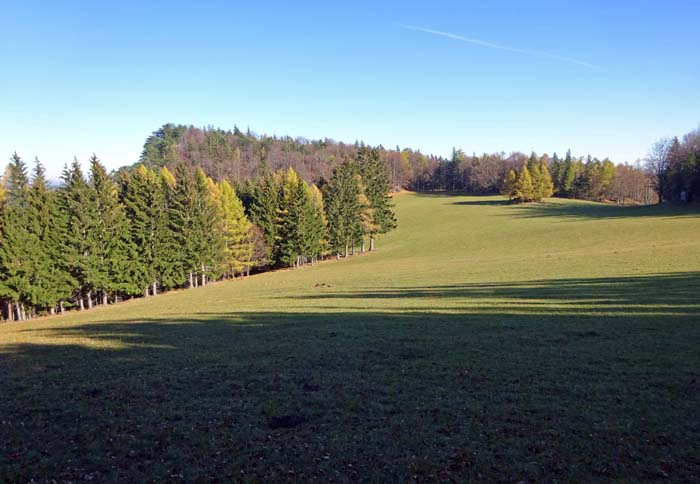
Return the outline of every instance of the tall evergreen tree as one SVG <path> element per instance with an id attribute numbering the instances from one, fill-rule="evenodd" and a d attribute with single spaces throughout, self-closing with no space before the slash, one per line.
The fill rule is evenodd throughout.
<path id="1" fill-rule="evenodd" d="M 358 233 L 361 226 L 360 212 L 358 205 L 358 186 L 356 176 L 357 171 L 355 165 L 349 160 L 344 160 L 334 171 L 327 188 L 328 198 L 326 205 L 326 214 L 328 221 L 328 232 L 330 249 L 340 255 L 343 251 L 345 256 L 349 255 L 349 248 L 353 241 L 353 236 Z"/>
<path id="2" fill-rule="evenodd" d="M 263 232 L 268 252 L 265 257 L 267 260 L 267 264 L 274 264 L 277 256 L 277 214 L 279 203 L 279 192 L 276 179 L 267 165 L 263 163 L 260 168 L 261 172 L 255 187 L 251 207 L 251 219 Z"/>
<path id="3" fill-rule="evenodd" d="M 88 189 L 91 205 L 94 209 L 93 224 L 87 235 L 88 244 L 91 248 L 86 269 L 87 285 L 100 296 L 103 304 L 107 304 L 111 295 L 120 294 L 134 295 L 142 292 L 139 282 L 142 271 L 132 263 L 137 257 L 136 249 L 131 240 L 124 211 L 119 199 L 117 187 L 95 154 L 90 158 L 90 183 Z"/>
<path id="4" fill-rule="evenodd" d="M 160 269 L 164 263 L 164 239 L 167 226 L 167 212 L 164 206 L 164 191 L 162 182 L 159 176 L 152 170 L 140 165 L 125 177 L 122 192 L 122 197 L 129 228 L 129 236 L 135 246 L 136 257 L 133 262 L 136 275 L 133 282 L 146 295 L 151 294 L 156 295 L 158 291 L 158 285 L 161 278 Z"/>
<path id="5" fill-rule="evenodd" d="M 30 231 L 31 221 L 31 200 L 29 180 L 26 165 L 18 154 L 14 153 L 11 158 L 4 182 L 6 189 L 6 200 L 2 215 L 2 239 L 0 243 L 0 296 L 14 304 L 14 308 L 9 308 L 11 319 L 24 320 L 27 316 L 25 305 L 32 303 L 32 285 L 36 269 L 35 265 L 40 250 L 40 246 L 36 235 Z"/>
<path id="6" fill-rule="evenodd" d="M 356 158 L 360 174 L 365 187 L 365 193 L 373 212 L 374 230 L 368 234 L 370 239 L 370 250 L 374 250 L 376 235 L 386 233 L 396 228 L 397 224 L 390 195 L 390 186 L 386 166 L 381 159 L 377 149 L 361 148 L 358 152 Z"/>

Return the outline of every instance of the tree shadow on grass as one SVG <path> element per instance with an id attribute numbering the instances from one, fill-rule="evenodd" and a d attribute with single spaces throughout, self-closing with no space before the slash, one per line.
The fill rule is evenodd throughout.
<path id="1" fill-rule="evenodd" d="M 670 204 L 635 206 L 629 206 L 588 202 L 571 201 L 567 203 L 557 203 L 547 202 L 528 204 L 512 204 L 512 209 L 517 217 L 526 218 L 554 217 L 584 219 L 592 220 L 599 219 L 617 219 L 635 217 L 673 218 L 686 217 L 691 218 L 700 217 L 700 207 L 693 205 L 674 205 Z"/>
<path id="2" fill-rule="evenodd" d="M 465 200 L 454 202 L 452 202 L 452 205 L 465 206 L 503 206 L 512 204 L 508 200 L 502 199 L 476 199 L 472 200 Z"/>
<path id="3" fill-rule="evenodd" d="M 606 481 L 611 479 L 692 481 L 700 471 L 699 413 L 700 397 L 700 311 L 697 300 L 698 272 L 654 276 L 425 287 L 394 291 L 319 294 L 319 301 L 381 297 L 397 300 L 395 309 L 305 308 L 306 312 L 202 313 L 183 319 L 164 317 L 69 325 L 19 332 L 16 341 L 0 347 L 0 431 L 0 474 L 5 480 L 190 481 L 205 480 L 302 481 L 510 480 L 514 476 L 530 480 Z M 400 311 L 403 301 L 435 299 L 445 299 L 444 309 Z M 468 308 L 449 306 L 460 298 L 473 303 Z"/>

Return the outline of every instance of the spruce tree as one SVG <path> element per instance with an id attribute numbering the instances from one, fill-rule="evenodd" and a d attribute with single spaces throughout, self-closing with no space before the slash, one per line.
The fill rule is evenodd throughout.
<path id="1" fill-rule="evenodd" d="M 283 266 L 298 266 L 301 254 L 303 223 L 302 217 L 303 209 L 303 194 L 298 191 L 299 179 L 295 171 L 290 167 L 281 176 L 279 196 L 279 203 L 277 211 L 277 232 L 278 260 Z"/>
<path id="2" fill-rule="evenodd" d="M 0 243 L 0 267 L 3 271 L 0 275 L 0 295 L 9 300 L 15 306 L 9 310 L 12 319 L 23 320 L 27 318 L 26 304 L 32 304 L 33 281 L 36 270 L 36 261 L 39 257 L 40 247 L 36 235 L 30 230 L 31 222 L 31 201 L 29 181 L 26 165 L 16 152 L 11 158 L 4 182 L 6 189 L 6 200 L 2 215 L 2 239 Z"/>
<path id="3" fill-rule="evenodd" d="M 225 243 L 222 231 L 216 229 L 222 226 L 221 215 L 213 198 L 211 187 L 216 187 L 215 183 L 206 175 L 202 169 L 198 168 L 195 173 L 195 218 L 194 235 L 198 244 L 198 265 L 201 284 L 206 285 L 208 280 L 215 280 L 221 276 L 224 257 L 224 251 Z"/>
<path id="4" fill-rule="evenodd" d="M 134 295 L 144 292 L 139 282 L 142 272 L 134 262 L 137 258 L 137 250 L 131 239 L 129 228 L 122 205 L 120 204 L 117 187 L 95 154 L 90 158 L 90 185 L 88 190 L 94 210 L 94 224 L 88 234 L 89 244 L 92 248 L 87 269 L 87 281 L 89 286 L 101 296 L 102 304 L 107 304 L 110 296 L 119 294 Z"/>
<path id="5" fill-rule="evenodd" d="M 53 315 L 57 306 L 62 307 L 62 301 L 70 297 L 75 288 L 75 282 L 70 275 L 69 267 L 65 258 L 65 236 L 66 232 L 65 219 L 58 202 L 56 192 L 48 189 L 43 166 L 37 159 L 30 192 L 31 222 L 28 230 L 35 236 L 39 249 L 33 261 L 32 303 L 39 308 L 47 310 Z"/>
<path id="6" fill-rule="evenodd" d="M 177 184 L 174 174 L 164 166 L 157 174 L 161 193 L 159 197 L 161 204 L 158 211 L 161 218 L 161 231 L 158 237 L 159 254 L 155 258 L 157 273 L 162 289 L 171 289 L 184 285 L 186 279 L 183 252 L 180 243 L 180 233 L 182 228 L 179 224 L 179 213 L 173 210 Z"/>
<path id="7" fill-rule="evenodd" d="M 275 263 L 277 252 L 278 241 L 277 232 L 277 213 L 279 202 L 277 181 L 266 164 L 261 164 L 261 174 L 258 179 L 255 187 L 251 204 L 251 219 L 263 232 L 267 250 L 264 261 L 261 261 L 261 265 L 270 265 Z"/>
<path id="8" fill-rule="evenodd" d="M 353 243 L 353 239 L 361 230 L 361 220 L 358 199 L 359 188 L 356 177 L 357 171 L 356 166 L 350 160 L 346 160 L 335 168 L 327 188 L 328 200 L 326 207 L 326 214 L 328 221 L 328 234 L 331 249 L 339 255 L 343 252 L 345 256 L 349 255 L 349 247 Z"/>
<path id="9" fill-rule="evenodd" d="M 396 228 L 397 224 L 390 195 L 391 189 L 385 163 L 381 160 L 378 149 L 361 148 L 358 152 L 356 158 L 359 169 L 365 188 L 365 193 L 373 211 L 374 224 L 376 229 L 369 233 L 370 243 L 370 250 L 374 250 L 376 236 L 390 231 Z"/>
<path id="10" fill-rule="evenodd" d="M 94 245 L 95 239 L 93 232 L 97 223 L 97 208 L 95 204 L 95 197 L 91 194 L 91 190 L 85 179 L 78 161 L 75 157 L 70 167 L 65 167 L 62 176 L 62 186 L 57 197 L 66 219 L 66 231 L 65 258 L 70 270 L 71 277 L 77 282 L 74 297 L 79 308 L 84 309 L 86 299 L 88 303 L 88 307 L 92 307 L 92 292 L 94 288 L 91 283 L 92 265 L 95 258 L 96 249 Z"/>

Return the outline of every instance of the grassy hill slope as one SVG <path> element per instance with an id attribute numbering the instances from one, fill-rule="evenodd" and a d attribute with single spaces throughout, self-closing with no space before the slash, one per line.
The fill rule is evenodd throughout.
<path id="1" fill-rule="evenodd" d="M 0 326 L 0 479 L 55 478 L 59 480 L 289 480 L 293 481 L 400 480 L 607 480 L 616 478 L 689 480 L 700 474 L 700 260 L 700 213 L 689 207 L 618 207 L 559 199 L 539 205 L 510 206 L 500 198 L 405 194 L 397 197 L 398 230 L 380 239 L 376 253 L 159 296 L 79 314 Z"/>

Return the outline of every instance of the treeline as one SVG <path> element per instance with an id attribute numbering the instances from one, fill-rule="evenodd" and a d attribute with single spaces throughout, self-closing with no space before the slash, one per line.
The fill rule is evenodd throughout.
<path id="1" fill-rule="evenodd" d="M 228 179 L 238 183 L 255 178 L 262 174 L 259 167 L 266 166 L 274 171 L 291 167 L 304 179 L 314 182 L 330 177 L 335 167 L 348 157 L 353 157 L 358 150 L 367 146 L 361 142 L 348 144 L 330 139 L 312 140 L 301 137 L 258 135 L 249 130 L 244 132 L 236 127 L 232 130 L 224 130 L 211 127 L 203 128 L 182 125 L 166 124 L 149 136 L 146 140 L 139 162 L 151 168 L 170 167 L 183 163 L 191 167 L 200 167 L 215 180 Z M 418 151 L 407 149 L 392 150 L 379 146 L 375 148 L 386 166 L 390 186 L 394 189 L 408 186 L 412 181 L 414 173 L 438 163 L 438 158 L 424 155 Z"/>
<path id="2" fill-rule="evenodd" d="M 678 202 L 700 201 L 700 129 L 687 133 L 680 141 L 678 137 L 662 139 L 656 142 L 650 150 L 646 165 L 653 181 L 653 187 L 659 200 L 667 200 Z"/>
<path id="3" fill-rule="evenodd" d="M 360 142 L 346 144 L 329 139 L 311 140 L 300 138 L 269 136 L 259 136 L 250 131 L 243 132 L 237 128 L 227 131 L 210 127 L 202 129 L 191 126 L 166 124 L 146 139 L 140 162 L 151 168 L 172 167 L 182 162 L 191 167 L 199 166 L 214 180 L 228 179 L 240 184 L 261 175 L 260 166 L 267 166 L 274 170 L 290 166 L 304 179 L 314 182 L 329 178 L 335 167 L 365 145 Z M 405 188 L 421 191 L 438 190 L 449 190 L 480 194 L 499 194 L 504 177 L 512 170 L 517 171 L 532 157 L 520 152 L 466 155 L 462 150 L 454 149 L 451 158 L 427 156 L 419 151 L 406 148 L 388 149 L 378 145 L 377 150 L 386 167 L 390 187 L 394 190 Z M 562 160 L 556 154 L 537 156 L 538 162 L 547 163 L 552 175 L 556 196 L 611 201 L 619 203 L 651 203 L 657 200 L 647 172 L 642 165 L 615 164 L 609 159 L 600 160 L 592 157 L 575 157 L 569 151 Z"/>
<path id="4" fill-rule="evenodd" d="M 48 188 L 43 166 L 37 159 L 31 177 L 23 160 L 15 153 L 0 182 L 0 302 L 2 319 L 22 320 L 71 308 L 88 309 L 134 297 L 154 295 L 170 289 L 203 286 L 212 281 L 279 267 L 298 267 L 332 255 L 338 257 L 351 255 L 367 241 L 372 251 L 377 236 L 395 228 L 388 175 L 377 150 L 361 148 L 352 159 L 346 158 L 318 185 L 308 183 L 291 168 L 274 172 L 263 164 L 258 177 L 241 185 L 224 179 L 217 183 L 200 168 L 178 163 L 172 171 L 165 166 L 158 169 L 140 165 L 109 174 L 96 156 L 91 157 L 87 178 L 77 160 L 64 169 L 59 189 Z"/>
<path id="5" fill-rule="evenodd" d="M 528 171 L 532 171 L 533 164 L 547 166 L 551 175 L 555 196 L 573 198 L 621 203 L 653 203 L 654 195 L 649 178 L 643 166 L 639 164 L 634 166 L 620 164 L 616 165 L 608 159 L 599 160 L 590 156 L 585 157 L 574 157 L 569 150 L 563 159 L 555 153 L 550 157 L 547 153 L 539 156 L 532 152 L 530 156 L 517 152 L 507 156 L 503 153 L 479 156 L 467 156 L 460 150 L 454 150 L 451 159 L 447 161 L 441 161 L 436 168 L 431 181 L 422 184 L 437 189 L 453 190 L 479 194 L 491 194 L 503 191 L 503 182 L 511 170 L 517 174 L 525 164 L 530 167 Z"/>

